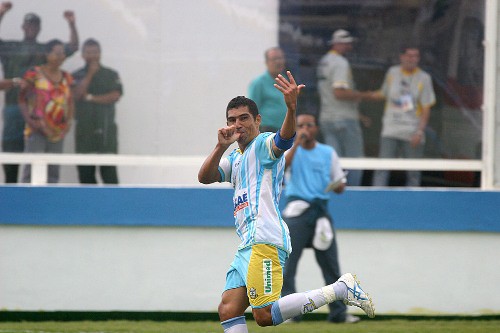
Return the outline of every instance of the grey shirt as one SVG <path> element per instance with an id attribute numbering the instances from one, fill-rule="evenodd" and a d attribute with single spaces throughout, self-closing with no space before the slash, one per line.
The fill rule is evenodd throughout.
<path id="1" fill-rule="evenodd" d="M 320 121 L 327 121 L 350 120 L 355 120 L 359 119 L 358 102 L 341 100 L 337 99 L 333 93 L 333 89 L 338 88 L 350 89 L 355 90 L 350 64 L 347 59 L 335 51 L 330 51 L 321 58 L 317 70 L 318 86 L 321 102 L 321 106 Z"/>

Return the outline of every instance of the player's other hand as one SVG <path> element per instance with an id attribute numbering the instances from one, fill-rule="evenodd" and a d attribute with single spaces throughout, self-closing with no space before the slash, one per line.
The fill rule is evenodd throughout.
<path id="1" fill-rule="evenodd" d="M 228 146 L 238 140 L 241 133 L 237 133 L 236 126 L 232 125 L 233 126 L 229 126 L 222 128 L 221 127 L 218 131 L 218 140 L 219 144 L 226 146 Z"/>

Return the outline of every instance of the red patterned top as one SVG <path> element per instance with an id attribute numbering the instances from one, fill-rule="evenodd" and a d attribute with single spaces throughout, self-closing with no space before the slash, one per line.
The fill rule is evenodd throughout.
<path id="1" fill-rule="evenodd" d="M 69 125 L 69 118 L 70 106 L 72 102 L 71 86 L 73 82 L 72 75 L 62 70 L 62 79 L 58 82 L 54 82 L 48 79 L 44 74 L 40 66 L 35 66 L 25 73 L 24 78 L 30 85 L 31 87 L 21 92 L 19 99 L 27 102 L 30 117 L 37 119 L 43 120 L 46 131 L 44 131 L 49 141 L 54 142 L 60 141 L 67 132 Z M 28 136 L 35 130 L 26 123 L 25 135 Z"/>

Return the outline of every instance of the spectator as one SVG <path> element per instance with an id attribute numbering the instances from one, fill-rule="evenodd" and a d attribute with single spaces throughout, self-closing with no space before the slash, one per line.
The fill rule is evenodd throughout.
<path id="1" fill-rule="evenodd" d="M 117 126 L 115 122 L 115 104 L 120 98 L 122 94 L 122 85 L 118 73 L 110 68 L 101 65 L 101 47 L 98 41 L 94 39 L 87 39 L 84 43 L 82 49 L 82 56 L 85 61 L 85 66 L 73 73 L 75 81 L 74 96 L 76 103 L 76 129 L 75 136 L 77 153 L 94 153 L 117 154 L 118 150 L 117 133 Z M 78 165 L 79 182 L 83 184 L 97 184 L 96 173 L 96 166 L 88 165 Z M 118 184 L 118 179 L 116 166 L 99 166 L 102 182 L 108 184 Z"/>
<path id="2" fill-rule="evenodd" d="M 297 134 L 293 147 L 285 153 L 286 165 L 288 175 L 285 190 L 287 205 L 283 212 L 283 216 L 289 228 L 292 250 L 285 267 L 284 274 L 283 296 L 296 293 L 295 278 L 298 262 L 305 248 L 313 247 L 316 259 L 324 277 L 326 285 L 332 284 L 341 277 L 336 240 L 334 234 L 333 221 L 328 212 L 329 189 L 338 194 L 344 192 L 346 179 L 336 152 L 332 147 L 318 142 L 316 138 L 318 131 L 316 117 L 309 114 L 302 114 L 297 117 Z M 346 305 L 339 301 L 329 303 L 330 314 L 328 318 L 329 322 L 342 323 L 355 323 L 360 319 L 346 313 Z M 294 319 L 298 321 L 300 317 Z"/>
<path id="3" fill-rule="evenodd" d="M 55 38 L 46 44 L 46 60 L 44 64 L 32 68 L 27 71 L 24 78 L 29 85 L 19 93 L 19 107 L 26 123 L 25 134 L 25 153 L 63 153 L 63 140 L 70 127 L 74 112 L 74 105 L 71 92 L 71 86 L 74 78 L 60 68 L 66 58 L 64 44 Z M 48 165 L 48 183 L 57 183 L 59 179 L 59 165 Z M 23 174 L 23 182 L 30 182 L 31 176 L 31 166 L 26 164 Z"/>
<path id="4" fill-rule="evenodd" d="M 386 99 L 382 128 L 379 157 L 384 158 L 392 158 L 400 156 L 406 158 L 422 158 L 425 140 L 425 131 L 430 115 L 430 111 L 435 102 L 435 95 L 430 75 L 418 67 L 420 59 L 420 53 L 418 47 L 412 46 L 404 46 L 400 52 L 400 65 L 393 66 L 387 72 L 381 89 L 373 94 L 373 98 Z M 387 186 L 390 173 L 386 170 L 376 170 L 373 179 L 373 186 Z M 407 171 L 406 186 L 420 186 L 421 176 L 421 171 Z"/>
<path id="5" fill-rule="evenodd" d="M 364 151 L 363 134 L 359 123 L 360 115 L 358 108 L 359 102 L 370 97 L 371 92 L 362 92 L 355 90 L 350 64 L 344 55 L 352 50 L 354 39 L 348 31 L 340 29 L 334 32 L 330 41 L 331 47 L 330 51 L 321 58 L 317 69 L 318 87 L 321 101 L 320 120 L 319 124 L 325 143 L 333 147 L 341 157 L 364 157 Z M 351 170 L 347 178 L 349 185 L 356 186 L 361 185 L 363 172 L 359 170 Z"/>
<path id="6" fill-rule="evenodd" d="M 19 108 L 18 101 L 19 88 L 18 85 L 19 80 L 30 67 L 37 65 L 41 65 L 44 61 L 45 44 L 37 42 L 37 37 L 40 32 L 41 22 L 40 17 L 33 13 L 29 13 L 24 16 L 22 27 L 24 34 L 24 39 L 20 41 L 10 41 L 0 40 L 0 57 L 3 67 L 3 75 L 5 79 L 12 81 L 12 86 L 7 88 L 5 96 L 5 104 L 3 114 L 2 151 L 7 152 L 22 152 L 24 149 L 24 140 L 23 133 L 25 125 L 23 117 Z M 72 54 L 78 50 L 78 36 L 75 23 L 75 14 L 71 11 L 64 11 L 64 17 L 69 24 L 70 32 L 70 42 L 64 46 L 67 56 Z M 16 183 L 18 180 L 18 175 L 19 165 L 15 164 L 4 164 L 5 183 Z M 0 4 L 0 23 L 4 16 L 12 7 L 12 2 L 5 1 Z"/>
<path id="7" fill-rule="evenodd" d="M 285 118 L 287 108 L 282 95 L 274 86 L 275 82 L 274 78 L 283 73 L 285 69 L 285 56 L 283 51 L 278 47 L 273 47 L 265 51 L 265 61 L 267 69 L 264 73 L 253 80 L 250 85 L 248 94 L 250 99 L 255 101 L 262 117 L 262 121 L 260 128 L 260 132 L 275 132 L 279 129 Z"/>

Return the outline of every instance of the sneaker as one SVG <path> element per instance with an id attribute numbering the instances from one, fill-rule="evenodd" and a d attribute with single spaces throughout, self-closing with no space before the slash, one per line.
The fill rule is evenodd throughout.
<path id="1" fill-rule="evenodd" d="M 347 293 L 347 297 L 343 300 L 344 304 L 351 306 L 355 306 L 360 308 L 371 318 L 375 318 L 375 309 L 372 300 L 369 295 L 364 292 L 359 283 L 355 275 L 354 276 L 350 273 L 346 273 L 337 280 L 346 284 L 348 290 Z"/>

